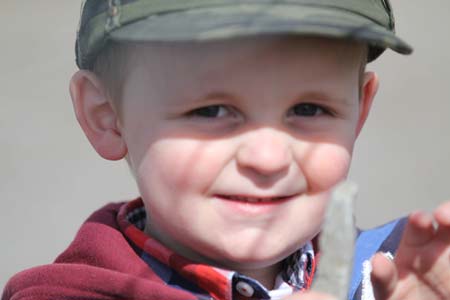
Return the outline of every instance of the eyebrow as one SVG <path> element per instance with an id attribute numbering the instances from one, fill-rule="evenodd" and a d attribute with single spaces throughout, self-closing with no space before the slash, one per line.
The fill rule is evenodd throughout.
<path id="1" fill-rule="evenodd" d="M 339 97 L 330 94 L 323 91 L 315 91 L 308 91 L 300 93 L 300 95 L 296 98 L 303 101 L 304 100 L 313 99 L 325 102 L 332 102 L 341 103 L 347 105 L 351 105 L 351 101 L 347 98 L 343 97 Z M 236 96 L 230 93 L 222 92 L 210 92 L 204 97 L 196 98 L 192 99 L 192 103 L 199 103 L 210 100 L 215 99 L 236 99 Z"/>
<path id="2" fill-rule="evenodd" d="M 224 92 L 211 92 L 203 96 L 197 97 L 193 97 L 185 95 L 184 97 L 176 99 L 175 101 L 169 104 L 172 109 L 176 110 L 180 110 L 191 109 L 192 106 L 211 105 L 215 103 L 220 101 L 220 99 L 236 99 L 236 97 L 232 94 Z"/>
<path id="3" fill-rule="evenodd" d="M 352 105 L 352 102 L 348 98 L 338 97 L 329 93 L 322 91 L 318 91 L 310 90 L 312 91 L 301 92 L 298 96 L 294 97 L 295 102 L 308 102 L 308 100 L 312 100 L 319 101 L 325 103 L 335 103 L 348 106 Z M 174 103 L 173 106 L 179 109 L 188 106 L 194 105 L 198 105 L 209 102 L 213 103 L 213 100 L 228 99 L 232 99 L 236 100 L 238 98 L 236 96 L 230 93 L 224 92 L 213 92 L 208 93 L 203 97 L 197 97 L 193 98 L 189 97 L 183 98 L 185 101 L 178 103 Z"/>
<path id="4" fill-rule="evenodd" d="M 317 100 L 330 103 L 337 103 L 347 105 L 352 105 L 352 103 L 348 98 L 335 96 L 325 92 L 321 91 L 306 91 L 308 92 L 301 93 L 297 98 L 298 100 L 303 101 L 308 101 L 308 99 Z"/>
<path id="5" fill-rule="evenodd" d="M 203 96 L 197 97 L 189 97 L 183 98 L 190 104 L 201 104 L 206 102 L 207 103 L 211 101 L 212 102 L 215 100 L 227 99 L 231 99 L 235 100 L 239 97 L 231 93 L 223 92 L 209 92 Z"/>

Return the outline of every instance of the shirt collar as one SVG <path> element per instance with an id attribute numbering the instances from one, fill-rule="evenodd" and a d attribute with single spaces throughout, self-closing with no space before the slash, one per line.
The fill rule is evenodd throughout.
<path id="1" fill-rule="evenodd" d="M 141 198 L 122 205 L 117 218 L 122 232 L 136 248 L 142 259 L 168 284 L 174 287 L 189 290 L 202 298 L 205 293 L 216 299 L 269 299 L 273 300 L 282 298 L 296 291 L 308 289 L 311 285 L 315 270 L 316 262 L 312 243 L 309 242 L 284 260 L 282 270 L 277 277 L 274 289 L 270 291 L 254 279 L 232 271 L 195 263 L 174 252 L 143 232 L 146 222 L 146 213 Z"/>

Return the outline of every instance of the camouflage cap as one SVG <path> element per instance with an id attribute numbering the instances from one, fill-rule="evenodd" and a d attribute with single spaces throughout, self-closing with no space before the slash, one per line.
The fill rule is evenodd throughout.
<path id="1" fill-rule="evenodd" d="M 130 42 L 159 41 L 199 41 L 268 34 L 287 34 L 317 36 L 362 41 L 369 45 L 368 61 L 375 60 L 387 47 L 403 54 L 412 53 L 412 48 L 395 35 L 395 23 L 389 0 L 83 0 L 80 24 L 77 36 L 76 50 L 77 64 L 81 69 L 91 69 L 96 57 L 108 40 Z"/>

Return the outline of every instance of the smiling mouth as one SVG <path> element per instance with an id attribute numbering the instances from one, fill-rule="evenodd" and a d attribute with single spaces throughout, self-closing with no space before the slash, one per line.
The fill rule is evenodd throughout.
<path id="1" fill-rule="evenodd" d="M 293 196 L 288 196 L 268 197 L 258 197 L 246 196 L 226 195 L 218 195 L 218 197 L 227 200 L 242 202 L 251 203 L 265 203 L 276 202 L 284 200 L 286 200 L 292 197 Z"/>

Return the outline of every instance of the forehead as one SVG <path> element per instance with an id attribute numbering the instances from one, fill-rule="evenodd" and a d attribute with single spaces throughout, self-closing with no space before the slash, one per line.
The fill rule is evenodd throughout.
<path id="1" fill-rule="evenodd" d="M 233 63 L 246 63 L 267 56 L 274 56 L 282 53 L 286 60 L 292 59 L 291 63 L 302 63 L 316 59 L 326 63 L 332 63 L 339 67 L 346 65 L 359 65 L 365 58 L 364 45 L 350 41 L 324 38 L 310 37 L 276 36 L 267 36 L 265 37 L 252 37 L 213 41 L 198 42 L 142 43 L 133 44 L 130 53 L 131 63 L 141 64 L 145 62 L 152 67 L 166 66 L 179 67 L 186 65 L 195 65 L 197 70 L 204 68 L 224 67 Z M 284 62 L 281 58 L 278 62 Z"/>
<path id="2" fill-rule="evenodd" d="M 155 43 L 136 44 L 130 47 L 128 63 L 130 74 L 125 81 L 135 81 L 134 87 L 141 85 L 155 93 L 164 94 L 165 104 L 168 99 L 176 99 L 181 93 L 184 98 L 201 98 L 201 95 L 224 92 L 234 94 L 246 93 L 255 95 L 262 85 L 270 85 L 272 89 L 266 89 L 267 93 L 299 93 L 299 86 L 319 90 L 333 84 L 333 92 L 344 94 L 349 87 L 353 88 L 357 86 L 360 68 L 365 56 L 364 46 L 356 43 L 331 39 L 281 36 L 269 36 L 262 38 L 244 38 L 211 42 Z"/>

